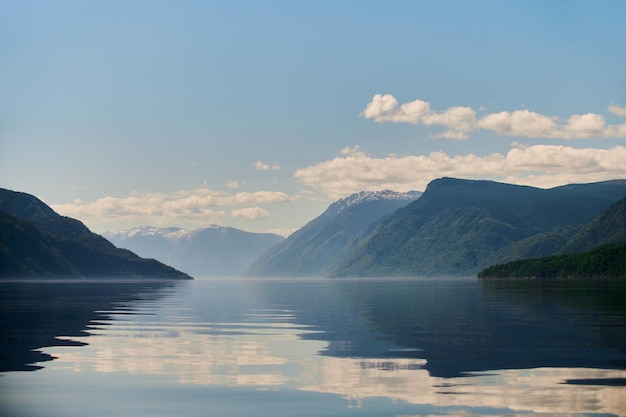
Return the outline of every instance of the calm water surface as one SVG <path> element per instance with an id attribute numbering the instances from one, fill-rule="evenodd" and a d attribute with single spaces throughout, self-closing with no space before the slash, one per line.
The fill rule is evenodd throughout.
<path id="1" fill-rule="evenodd" d="M 479 282 L 474 279 L 357 280 L 203 279 L 187 282 L 165 283 L 0 283 L 0 416 L 104 416 L 359 416 L 626 415 L 626 283 L 610 282 L 548 281 Z"/>

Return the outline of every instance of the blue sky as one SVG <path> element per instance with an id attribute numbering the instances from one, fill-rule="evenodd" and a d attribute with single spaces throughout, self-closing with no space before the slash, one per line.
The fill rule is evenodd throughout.
<path id="1" fill-rule="evenodd" d="M 354 192 L 390 188 L 400 191 L 423 190 L 430 180 L 443 176 L 482 178 L 543 187 L 626 177 L 626 1 L 548 1 L 314 1 L 0 1 L 0 186 L 36 195 L 61 213 L 80 219 L 95 232 L 143 225 L 201 227 L 213 223 L 252 231 L 289 233 L 321 213 L 330 202 Z"/>

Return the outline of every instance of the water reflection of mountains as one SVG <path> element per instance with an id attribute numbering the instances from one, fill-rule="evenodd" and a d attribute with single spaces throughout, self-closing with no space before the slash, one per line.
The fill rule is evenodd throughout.
<path id="1" fill-rule="evenodd" d="M 311 292 L 301 285 L 293 286 L 278 283 L 264 295 L 276 303 L 279 299 L 295 312 L 297 322 L 310 325 L 322 331 L 304 336 L 329 342 L 323 354 L 341 357 L 360 357 L 421 358 L 427 361 L 425 367 L 433 377 L 457 377 L 469 372 L 481 372 L 506 369 L 527 369 L 543 367 L 626 369 L 626 283 L 617 281 L 592 282 L 588 281 L 490 281 L 477 283 L 471 279 L 438 281 L 404 281 L 388 286 L 384 280 L 366 280 L 362 283 L 352 280 L 328 282 L 323 294 L 316 294 L 316 300 L 310 300 Z"/>
<path id="2" fill-rule="evenodd" d="M 409 280 L 385 280 L 367 280 L 252 281 L 247 286 L 261 304 L 266 303 L 274 308 L 281 306 L 293 313 L 292 323 L 317 331 L 302 333 L 301 338 L 320 340 L 328 343 L 322 354 L 337 357 L 372 358 L 417 358 L 426 360 L 424 367 L 434 377 L 456 377 L 468 372 L 482 372 L 505 369 L 527 369 L 543 367 L 626 369 L 626 282 L 541 281 Z M 46 346 L 76 345 L 71 339 L 87 335 L 89 324 L 105 325 L 110 311 L 133 313 L 133 306 L 145 301 L 156 300 L 174 293 L 179 282 L 93 283 L 0 283 L 0 371 L 31 370 L 40 368 L 33 363 L 52 360 L 50 355 L 34 350 Z"/>
<path id="3" fill-rule="evenodd" d="M 34 363 L 49 361 L 55 358 L 36 349 L 44 347 L 59 346 L 77 346 L 83 344 L 72 340 L 72 337 L 88 336 L 87 329 L 89 324 L 108 319 L 107 312 L 114 311 L 132 313 L 132 304 L 137 301 L 163 297 L 176 283 L 167 281 L 135 282 L 69 282 L 32 281 L 28 282 L 0 282 L 0 372 L 37 370 L 42 367 Z"/>

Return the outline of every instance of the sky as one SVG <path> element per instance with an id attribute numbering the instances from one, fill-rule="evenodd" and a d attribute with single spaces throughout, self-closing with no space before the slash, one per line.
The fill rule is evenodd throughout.
<path id="1" fill-rule="evenodd" d="M 33 194 L 64 215 L 77 218 L 95 232 L 143 226 L 198 228 L 214 224 L 256 232 L 291 233 L 322 213 L 335 200 L 363 190 L 423 191 L 431 180 L 442 177 L 494 180 L 543 188 L 626 177 L 626 1 L 324 1 L 178 1 L 146 0 L 70 1 L 0 0 L 0 187 Z"/>

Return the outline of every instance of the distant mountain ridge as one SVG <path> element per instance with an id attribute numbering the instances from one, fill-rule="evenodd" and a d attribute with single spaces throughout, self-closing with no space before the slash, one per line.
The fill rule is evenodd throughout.
<path id="1" fill-rule="evenodd" d="M 420 197 L 421 192 L 413 191 L 403 193 L 386 190 L 381 191 L 367 191 L 356 193 L 331 204 L 326 211 L 295 232 L 282 243 L 271 248 L 252 264 L 245 274 L 252 276 L 324 276 L 329 274 L 344 255 L 350 250 L 375 222 Z"/>
<path id="2" fill-rule="evenodd" d="M 229 227 L 213 225 L 204 228 L 191 230 L 174 227 L 164 228 L 145 226 L 131 229 L 105 232 L 101 235 L 116 245 L 133 251 L 143 256 L 154 258 L 198 277 L 238 276 L 262 253 L 270 247 L 283 241 L 283 237 L 278 235 L 266 233 L 252 233 Z"/>
<path id="3" fill-rule="evenodd" d="M 400 209 L 374 227 L 329 275 L 336 276 L 404 276 L 427 275 L 472 275 L 490 265 L 516 259 L 551 255 L 559 251 L 569 239 L 601 212 L 626 195 L 626 179 L 587 184 L 574 184 L 547 189 L 501 183 L 490 181 L 441 178 L 430 183 L 422 196 L 416 201 Z"/>
<path id="4" fill-rule="evenodd" d="M 148 278 L 191 279 L 188 275 L 152 259 L 143 259 L 128 250 L 119 249 L 102 237 L 92 232 L 79 221 L 68 217 L 61 216 L 40 200 L 29 194 L 0 188 L 0 276 L 16 278 L 31 277 L 57 277 Z"/>
<path id="5" fill-rule="evenodd" d="M 162 228 L 155 227 L 151 226 L 143 226 L 125 230 L 116 230 L 105 232 L 106 236 L 113 237 L 128 238 L 132 237 L 136 235 L 158 235 L 165 236 L 171 234 L 171 238 L 175 237 L 176 232 L 182 231 L 187 232 L 187 230 L 176 227 Z"/>

